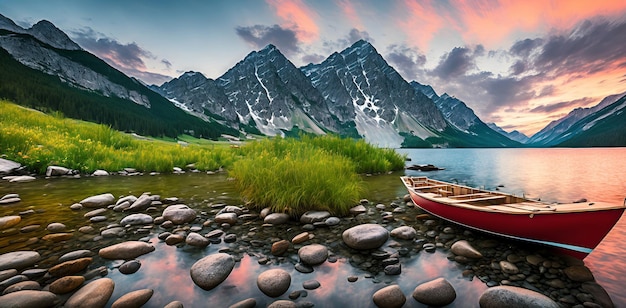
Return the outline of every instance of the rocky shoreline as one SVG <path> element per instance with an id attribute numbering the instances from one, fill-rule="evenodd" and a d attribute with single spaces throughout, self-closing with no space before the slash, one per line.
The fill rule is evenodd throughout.
<path id="1" fill-rule="evenodd" d="M 403 274 L 403 266 L 413 258 L 437 251 L 447 253 L 449 261 L 461 267 L 464 280 L 478 279 L 489 287 L 472 306 L 491 307 L 511 306 L 572 307 L 613 307 L 610 297 L 594 280 L 593 274 L 581 261 L 555 255 L 535 247 L 522 247 L 510 242 L 475 233 L 432 217 L 417 208 L 404 196 L 386 204 L 376 204 L 363 200 L 351 210 L 348 217 L 335 217 L 324 211 L 308 212 L 299 217 L 264 210 L 257 213 L 243 206 L 214 202 L 202 207 L 185 204 L 182 199 L 145 193 L 139 196 L 115 196 L 111 194 L 88 196 L 79 202 L 65 206 L 84 217 L 84 224 L 76 229 L 68 229 L 63 221 L 50 221 L 45 225 L 27 225 L 23 220 L 46 213 L 20 209 L 21 197 L 14 193 L 0 197 L 0 206 L 12 209 L 13 214 L 0 217 L 0 230 L 3 246 L 14 249 L 0 255 L 0 307 L 22 306 L 27 307 L 99 307 L 111 302 L 111 307 L 136 307 L 146 304 L 182 308 L 185 298 L 173 298 L 160 303 L 149 302 L 155 292 L 149 284 L 142 289 L 132 290 L 117 298 L 111 298 L 116 282 L 107 276 L 114 270 L 128 276 L 140 272 L 143 256 L 154 253 L 157 241 L 166 245 L 201 250 L 218 245 L 217 250 L 198 259 L 188 270 L 193 282 L 207 292 L 219 287 L 244 256 L 249 256 L 265 268 L 253 282 L 266 298 L 252 297 L 229 304 L 233 307 L 253 307 L 262 302 L 270 302 L 269 307 L 310 307 L 328 305 L 315 300 L 315 290 L 323 286 L 315 277 L 320 264 L 342 261 L 369 274 L 363 276 L 351 275 L 343 278 L 351 283 L 361 279 L 371 279 L 373 284 L 381 284 L 369 297 L 377 307 L 401 307 L 411 301 L 425 305 L 440 306 L 455 303 L 457 292 L 452 284 L 443 277 L 416 284 L 412 293 L 403 292 L 395 283 L 382 283 L 380 277 L 395 277 Z M 312 275 L 300 286 L 293 286 L 293 276 L 277 264 L 290 264 L 299 273 Z M 31 233 L 45 228 L 45 236 L 29 237 Z"/>

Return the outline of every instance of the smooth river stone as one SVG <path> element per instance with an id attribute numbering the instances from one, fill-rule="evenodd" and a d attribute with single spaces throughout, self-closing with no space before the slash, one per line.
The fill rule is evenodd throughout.
<path id="1" fill-rule="evenodd" d="M 380 248 L 388 239 L 389 235 L 389 231 L 380 225 L 374 224 L 362 224 L 348 229 L 343 232 L 342 237 L 343 240 L 349 247 L 360 250 L 366 250 Z"/>
<path id="2" fill-rule="evenodd" d="M 381 289 L 377 291 L 373 294 L 373 300 L 377 307 L 388 308 L 399 308 L 403 306 L 406 302 L 406 298 L 404 294 L 398 285 L 391 285 Z"/>
<path id="3" fill-rule="evenodd" d="M 75 251 L 69 252 L 61 256 L 58 260 L 59 262 L 63 262 L 73 260 L 79 259 L 80 258 L 91 257 L 95 254 L 92 251 L 88 250 L 77 250 Z"/>
<path id="4" fill-rule="evenodd" d="M 42 239 L 48 241 L 55 242 L 55 243 L 68 240 L 72 238 L 74 234 L 70 233 L 54 233 L 52 234 L 48 234 L 42 237 Z"/>
<path id="5" fill-rule="evenodd" d="M 45 229 L 51 232 L 61 232 L 65 230 L 67 226 L 61 223 L 50 223 Z"/>
<path id="6" fill-rule="evenodd" d="M 328 257 L 328 250 L 326 246 L 318 244 L 312 244 L 301 247 L 298 251 L 298 255 L 302 263 L 309 265 L 315 265 L 323 263 Z"/>
<path id="7" fill-rule="evenodd" d="M 85 269 L 92 261 L 92 257 L 85 257 L 87 258 L 82 258 L 74 260 L 67 261 L 59 264 L 52 267 L 48 270 L 49 274 L 54 277 L 60 277 L 74 274 L 79 272 Z"/>
<path id="8" fill-rule="evenodd" d="M 134 259 L 141 255 L 146 254 L 155 250 L 154 246 L 148 243 L 140 241 L 128 241 L 121 243 L 117 244 L 100 249 L 99 253 L 100 257 L 108 259 L 120 259 L 127 260 Z"/>
<path id="9" fill-rule="evenodd" d="M 421 284 L 415 288 L 412 294 L 412 297 L 419 302 L 431 306 L 444 306 L 453 302 L 456 298 L 456 292 L 453 286 L 444 278 L 441 277 Z"/>
<path id="10" fill-rule="evenodd" d="M 283 269 L 275 268 L 266 271 L 260 274 L 257 278 L 257 286 L 262 292 L 268 296 L 273 297 L 277 297 L 285 293 L 289 289 L 291 282 L 291 277 L 289 273 Z"/>
<path id="11" fill-rule="evenodd" d="M 455 254 L 455 255 L 462 256 L 473 259 L 479 259 L 483 257 L 483 255 L 470 244 L 465 240 L 460 240 L 456 242 L 451 246 L 451 252 Z"/>
<path id="12" fill-rule="evenodd" d="M 233 257 L 224 253 L 218 253 L 209 255 L 199 260 L 191 266 L 190 273 L 191 277 L 195 284 L 206 290 L 210 290 L 214 288 L 224 281 L 228 277 L 235 265 L 235 261 Z"/>
<path id="13" fill-rule="evenodd" d="M 152 289 L 142 289 L 127 293 L 123 295 L 114 302 L 111 306 L 111 308 L 117 308 L 138 307 L 142 307 L 152 296 L 154 292 Z"/>
<path id="14" fill-rule="evenodd" d="M 41 259 L 40 253 L 33 251 L 14 251 L 16 252 L 11 252 L 0 255 L 0 271 L 8 269 L 20 269 L 32 266 Z"/>
<path id="15" fill-rule="evenodd" d="M 26 290 L 14 292 L 1 296 L 0 298 L 0 308 L 18 307 L 29 308 L 29 307 L 36 308 L 54 307 L 60 301 L 55 294 L 51 292 L 46 291 Z"/>
<path id="16" fill-rule="evenodd" d="M 7 229 L 12 227 L 16 225 L 21 221 L 21 217 L 19 216 L 3 216 L 5 217 L 0 217 L 0 230 Z"/>
<path id="17" fill-rule="evenodd" d="M 81 204 L 85 207 L 91 208 L 104 207 L 114 203 L 115 202 L 115 198 L 112 194 L 108 193 L 104 194 L 102 194 L 88 197 L 79 202 Z"/>
<path id="18" fill-rule="evenodd" d="M 401 239 L 406 240 L 412 240 L 417 235 L 416 231 L 413 227 L 407 226 L 402 226 L 392 230 L 390 234 L 391 236 L 392 237 Z"/>
<path id="19" fill-rule="evenodd" d="M 67 276 L 60 278 L 51 283 L 49 287 L 49 291 L 58 294 L 63 294 L 68 293 L 74 290 L 83 284 L 86 279 L 82 276 Z"/>
<path id="20" fill-rule="evenodd" d="M 509 286 L 498 286 L 496 287 L 492 287 L 488 289 L 480 296 L 479 302 L 480 308 L 521 307 L 531 307 L 554 308 L 561 307 L 557 303 L 548 297 L 540 293 L 519 287 Z"/>
<path id="21" fill-rule="evenodd" d="M 149 215 L 141 213 L 136 213 L 138 214 L 132 214 L 125 217 L 120 221 L 120 225 L 124 226 L 129 225 L 137 225 L 150 224 L 153 222 L 153 218 Z"/>
<path id="22" fill-rule="evenodd" d="M 179 204 L 175 205 L 170 205 L 164 210 L 162 215 L 164 219 L 168 220 L 177 225 L 178 225 L 190 222 L 196 219 L 196 211 L 183 204 Z"/>
<path id="23" fill-rule="evenodd" d="M 81 308 L 104 307 L 109 300 L 113 292 L 115 284 L 113 280 L 109 278 L 100 278 L 89 283 L 78 290 L 69 298 L 65 304 L 64 308 Z"/>

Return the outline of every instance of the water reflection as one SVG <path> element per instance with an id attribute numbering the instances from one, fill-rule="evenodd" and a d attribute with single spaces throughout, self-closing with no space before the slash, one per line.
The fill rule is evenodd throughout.
<path id="1" fill-rule="evenodd" d="M 123 275 L 113 268 L 109 275 L 117 284 L 110 303 L 124 294 L 137 289 L 151 288 L 156 291 L 146 307 L 160 307 L 174 300 L 180 300 L 188 307 L 226 306 L 250 297 L 255 298 L 260 308 L 278 299 L 287 299 L 290 292 L 303 290 L 302 282 L 316 278 L 321 284 L 320 288 L 307 291 L 308 295 L 295 301 L 310 301 L 317 307 L 339 306 L 354 307 L 375 307 L 370 297 L 374 292 L 390 284 L 398 284 L 407 297 L 407 306 L 423 307 L 410 297 L 414 288 L 421 283 L 440 277 L 446 278 L 457 290 L 457 299 L 450 307 L 465 307 L 470 303 L 478 303 L 478 298 L 487 287 L 478 279 L 471 280 L 462 276 L 463 267 L 447 259 L 445 254 L 439 251 L 432 253 L 411 251 L 409 256 L 400 258 L 402 273 L 397 276 L 370 273 L 353 266 L 337 247 L 337 243 L 325 243 L 338 258 L 336 263 L 327 262 L 315 267 L 315 273 L 304 274 L 294 270 L 294 257 L 286 257 L 280 263 L 273 259 L 268 265 L 260 265 L 258 258 L 251 254 L 235 252 L 238 261 L 229 277 L 215 289 L 207 291 L 195 286 L 189 274 L 189 269 L 200 258 L 223 249 L 233 249 L 233 245 L 241 245 L 245 242 L 240 238 L 236 244 L 212 244 L 203 249 L 169 246 L 156 239 L 156 234 L 165 231 L 155 227 L 149 237 L 157 249 L 153 252 L 138 258 L 142 264 L 141 269 L 133 275 Z M 501 190 L 518 194 L 536 195 L 545 200 L 566 202 L 585 197 L 591 200 L 619 202 L 626 196 L 626 149 L 451 149 L 447 150 L 404 150 L 413 160 L 409 163 L 423 164 L 430 163 L 447 169 L 429 173 L 407 171 L 407 174 L 420 174 L 447 181 L 458 181 L 473 186 L 481 186 L 492 189 L 502 184 Z M 146 191 L 166 197 L 180 197 L 182 202 L 201 212 L 210 212 L 212 203 L 242 205 L 226 175 L 186 174 L 153 176 L 64 179 L 39 180 L 29 183 L 0 183 L 0 194 L 19 193 L 23 201 L 19 203 L 0 207 L 0 216 L 17 215 L 22 211 L 33 210 L 31 214 L 24 215 L 19 227 L 30 225 L 41 225 L 29 233 L 3 234 L 0 238 L 0 253 L 17 250 L 31 238 L 48 234 L 45 228 L 50 222 L 64 222 L 77 240 L 83 236 L 77 230 L 81 227 L 93 224 L 96 229 L 118 222 L 126 213 L 107 212 L 108 220 L 102 223 L 92 224 L 83 216 L 86 211 L 71 211 L 68 206 L 88 196 L 108 192 L 118 197 L 130 194 L 139 195 Z M 623 217 L 612 232 L 586 260 L 598 282 L 608 290 L 617 307 L 626 305 L 626 296 L 621 291 L 626 273 L 626 249 L 622 243 L 626 237 L 626 223 Z M 398 177 L 405 172 L 397 172 L 392 174 L 363 178 L 368 187 L 365 197 L 375 203 L 388 204 L 407 192 Z M 256 278 L 262 271 L 277 267 L 287 270 L 293 278 L 289 291 L 276 299 L 265 296 L 256 285 Z M 79 249 L 96 249 L 110 244 L 113 239 L 103 241 L 81 240 L 58 244 L 40 241 L 31 247 L 41 252 L 45 260 L 44 264 L 53 264 L 58 257 L 67 251 Z M 254 237 L 290 239 L 302 231 L 290 225 L 283 228 L 258 228 Z M 401 224 L 416 225 L 414 214 L 395 214 Z M 243 224 L 233 227 L 231 231 L 245 234 L 252 226 Z M 118 264 L 101 260 L 93 266 Z M 348 282 L 348 276 L 358 276 L 357 282 Z M 130 234 L 126 237 L 136 239 L 144 235 Z M 317 240 L 324 241 L 320 231 Z"/>

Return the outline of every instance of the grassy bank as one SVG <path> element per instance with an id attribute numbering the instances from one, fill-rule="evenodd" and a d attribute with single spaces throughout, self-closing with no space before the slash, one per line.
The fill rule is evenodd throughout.
<path id="1" fill-rule="evenodd" d="M 346 214 L 349 208 L 357 202 L 363 190 L 359 175 L 365 173 L 378 173 L 404 169 L 404 158 L 392 150 L 377 148 L 362 141 L 330 136 L 267 139 L 247 143 L 241 147 L 234 148 L 223 142 L 216 142 L 186 137 L 185 145 L 170 141 L 150 139 L 138 139 L 130 135 L 116 131 L 107 126 L 65 118 L 59 114 L 49 115 L 21 107 L 6 101 L 0 101 L 0 151 L 6 158 L 20 163 L 41 174 L 51 165 L 58 165 L 88 173 L 98 169 L 116 171 L 129 167 L 142 171 L 171 172 L 173 168 L 194 164 L 199 170 L 213 170 L 223 167 L 234 177 L 243 197 L 258 207 L 270 207 L 277 212 L 286 212 L 296 215 L 309 210 L 327 210 L 339 215 Z"/>

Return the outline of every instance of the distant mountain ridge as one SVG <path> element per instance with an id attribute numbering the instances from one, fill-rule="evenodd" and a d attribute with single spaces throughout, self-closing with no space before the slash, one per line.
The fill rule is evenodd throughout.
<path id="1" fill-rule="evenodd" d="M 472 132 L 457 129 L 428 96 L 403 79 L 383 58 L 370 43 L 360 40 L 342 51 L 334 53 L 319 64 L 310 64 L 298 69 L 273 45 L 252 52 L 223 75 L 215 80 L 209 79 L 198 73 L 188 72 L 155 89 L 182 108 L 199 114 L 205 110 L 222 115 L 223 123 L 248 132 L 257 130 L 266 135 L 285 135 L 297 130 L 316 134 L 335 133 L 346 136 L 359 136 L 371 143 L 385 147 L 418 146 L 512 146 L 519 145 L 484 126 L 483 130 Z"/>
<path id="2" fill-rule="evenodd" d="M 136 132 L 140 134 L 175 137 L 181 134 L 186 133 L 207 138 L 217 138 L 223 133 L 237 133 L 233 129 L 214 122 L 205 122 L 184 112 L 137 80 L 127 76 L 81 48 L 63 32 L 47 21 L 40 21 L 29 29 L 24 29 L 16 25 L 12 20 L 0 15 L 0 96 L 13 100 L 17 103 L 46 111 L 59 111 L 66 116 L 109 125 L 116 129 Z"/>
<path id="3" fill-rule="evenodd" d="M 493 123 L 487 123 L 488 126 L 495 131 L 507 137 L 512 140 L 516 141 L 522 144 L 523 144 L 527 143 L 530 138 L 524 134 L 516 130 L 514 130 L 510 132 L 508 132 L 498 126 L 497 124 Z"/>
<path id="4" fill-rule="evenodd" d="M 296 135 L 300 132 L 315 134 L 331 133 L 349 137 L 360 137 L 373 144 L 385 147 L 519 147 L 527 140 L 518 132 L 506 133 L 496 126 L 488 126 L 462 101 L 446 93 L 439 96 L 432 87 L 415 81 L 407 82 L 377 51 L 370 43 L 362 40 L 339 52 L 334 53 L 320 63 L 297 68 L 272 44 L 251 53 L 214 81 L 197 72 L 187 72 L 160 86 L 147 86 L 138 80 L 127 76 L 83 49 L 52 23 L 42 20 L 26 30 L 0 14 L 0 95 L 24 105 L 47 111 L 60 111 L 67 116 L 110 125 L 114 128 L 149 135 L 174 137 L 183 133 L 215 139 L 222 134 L 238 135 L 253 134 L 276 136 Z M 568 116 L 552 123 L 526 142 L 531 146 L 608 146 L 625 145 L 624 97 L 624 93 L 607 97 L 595 107 L 574 109 Z"/>

